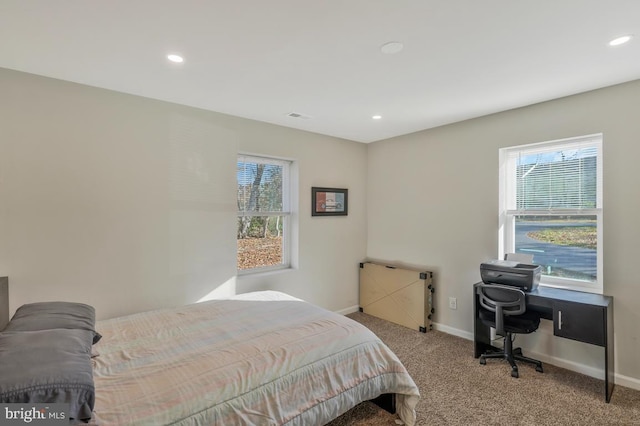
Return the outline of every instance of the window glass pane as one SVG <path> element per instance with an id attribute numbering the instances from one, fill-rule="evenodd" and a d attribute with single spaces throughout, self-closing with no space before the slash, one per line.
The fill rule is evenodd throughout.
<path id="1" fill-rule="evenodd" d="M 597 158 L 598 150 L 592 146 L 573 149 L 565 149 L 548 152 L 528 153 L 518 156 L 516 168 L 516 205 L 518 210 L 566 209 L 574 209 L 597 208 Z"/>
<path id="2" fill-rule="evenodd" d="M 590 282 L 597 282 L 597 216 L 537 216 L 523 215 L 515 217 L 515 252 L 534 255 L 533 264 L 543 265 L 543 274 L 555 277 L 566 278 Z"/>
<path id="3" fill-rule="evenodd" d="M 237 163 L 238 197 L 238 210 L 241 212 L 264 212 L 283 211 L 283 165 L 258 162 L 240 159 Z"/>
<path id="4" fill-rule="evenodd" d="M 242 270 L 282 265 L 284 262 L 283 254 L 284 228 L 284 216 L 243 216 L 238 218 L 238 237 L 237 241 L 238 249 L 237 253 L 238 269 Z"/>

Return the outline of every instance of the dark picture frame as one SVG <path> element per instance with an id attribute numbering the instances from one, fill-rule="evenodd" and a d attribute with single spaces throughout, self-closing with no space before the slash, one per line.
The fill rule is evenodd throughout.
<path id="1" fill-rule="evenodd" d="M 344 216 L 348 215 L 348 189 L 338 188 L 312 187 L 312 216 Z"/>

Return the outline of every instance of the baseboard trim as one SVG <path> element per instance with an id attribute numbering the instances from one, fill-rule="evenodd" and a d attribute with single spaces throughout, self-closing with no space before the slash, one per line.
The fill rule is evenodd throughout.
<path id="1" fill-rule="evenodd" d="M 616 373 L 615 376 L 615 384 L 618 385 L 630 388 L 636 390 L 640 390 L 640 380 L 638 379 L 622 375 Z"/>
<path id="2" fill-rule="evenodd" d="M 438 323 L 433 323 L 433 328 L 438 331 L 442 331 L 442 332 L 460 337 L 469 340 L 473 340 L 473 333 L 451 327 Z"/>
<path id="3" fill-rule="evenodd" d="M 555 366 L 579 373 L 602 380 L 604 380 L 604 371 L 593 367 L 540 353 L 534 351 L 528 350 L 528 355 L 545 363 L 551 364 Z M 434 329 L 442 332 L 460 337 L 469 340 L 473 340 L 473 333 L 447 326 L 442 324 L 434 323 Z M 640 379 L 630 377 L 615 373 L 615 384 L 636 390 L 640 390 Z"/>
<path id="4" fill-rule="evenodd" d="M 333 312 L 343 315 L 347 315 L 351 313 L 357 312 L 359 311 L 359 307 L 358 305 L 354 305 L 354 306 L 349 307 Z"/>

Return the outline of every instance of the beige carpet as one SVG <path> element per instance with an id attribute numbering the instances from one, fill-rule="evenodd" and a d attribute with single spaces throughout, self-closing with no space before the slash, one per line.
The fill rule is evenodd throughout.
<path id="1" fill-rule="evenodd" d="M 376 333 L 397 355 L 406 367 L 420 389 L 421 397 L 417 409 L 418 425 L 640 425 L 640 392 L 616 385 L 609 405 L 604 402 L 604 382 L 596 379 L 544 363 L 544 373 L 537 373 L 534 366 L 519 364 L 520 378 L 511 378 L 509 365 L 503 360 L 488 360 L 484 367 L 473 356 L 472 342 L 461 338 L 437 331 L 420 333 L 362 313 L 355 313 L 348 316 L 360 322 Z M 396 417 L 367 402 L 356 407 L 329 424 L 333 426 L 358 425 L 366 426 L 395 425 Z"/>

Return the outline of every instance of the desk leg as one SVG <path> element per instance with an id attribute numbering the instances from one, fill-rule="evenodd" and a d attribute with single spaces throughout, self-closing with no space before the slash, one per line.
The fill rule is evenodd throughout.
<path id="1" fill-rule="evenodd" d="M 607 346 L 605 349 L 605 399 L 606 403 L 609 403 L 612 395 L 614 384 L 614 375 L 612 365 L 613 364 L 609 359 L 609 349 Z"/>
<path id="2" fill-rule="evenodd" d="M 479 306 L 475 285 L 473 289 L 474 321 L 474 358 L 479 358 L 480 355 L 492 349 L 490 332 L 490 328 L 480 321 L 479 316 Z"/>
<path id="3" fill-rule="evenodd" d="M 608 404 L 610 401 L 614 386 L 615 371 L 614 364 L 614 340 L 613 317 L 613 303 L 611 303 L 606 310 L 606 324 L 605 331 L 606 329 L 605 340 L 605 399 Z"/>

